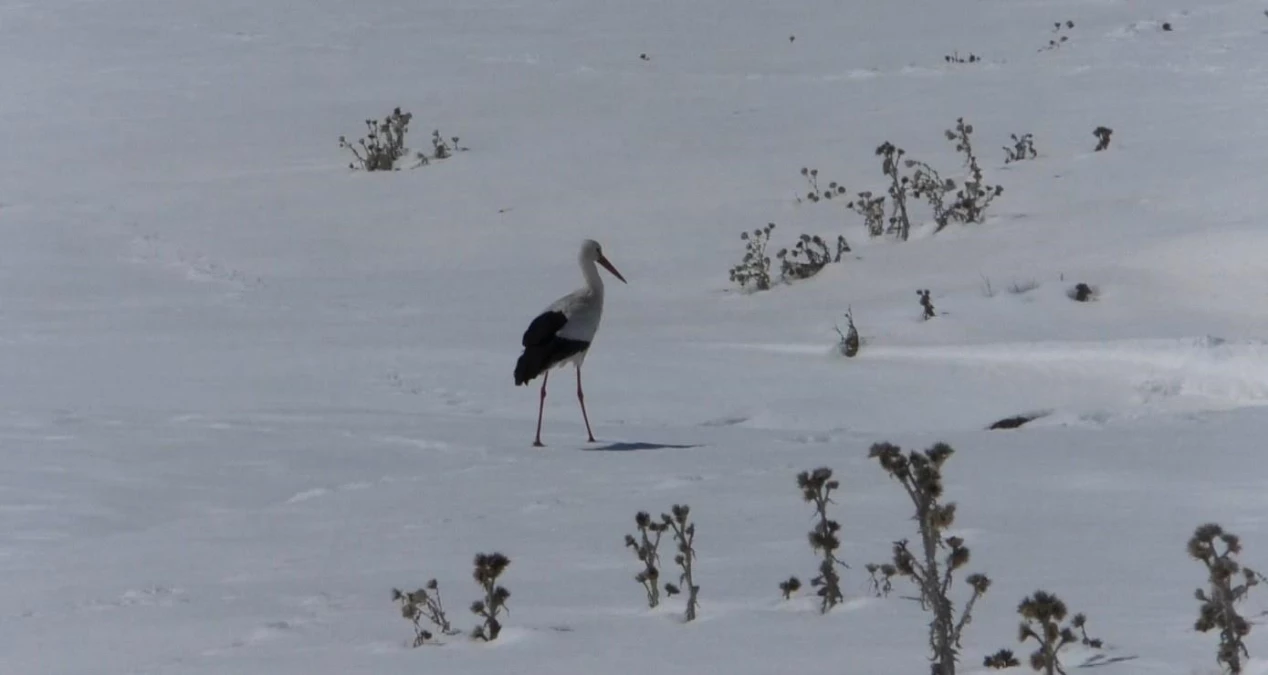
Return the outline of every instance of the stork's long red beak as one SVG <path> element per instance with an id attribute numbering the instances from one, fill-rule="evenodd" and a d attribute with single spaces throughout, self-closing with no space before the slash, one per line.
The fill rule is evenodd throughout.
<path id="1" fill-rule="evenodd" d="M 600 256 L 597 261 L 601 265 L 616 277 L 624 283 L 628 283 L 625 279 L 608 260 L 604 256 Z"/>

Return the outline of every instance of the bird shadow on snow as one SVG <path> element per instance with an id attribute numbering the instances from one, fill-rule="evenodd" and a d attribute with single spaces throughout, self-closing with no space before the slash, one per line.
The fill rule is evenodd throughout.
<path id="1" fill-rule="evenodd" d="M 596 451 L 617 452 L 672 449 L 686 449 L 702 447 L 700 444 L 680 444 L 660 443 L 638 442 L 614 442 L 598 446 L 586 448 L 587 451 L 596 452 Z"/>

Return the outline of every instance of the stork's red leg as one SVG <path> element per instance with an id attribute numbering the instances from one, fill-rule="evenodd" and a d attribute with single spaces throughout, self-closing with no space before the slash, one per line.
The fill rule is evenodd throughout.
<path id="1" fill-rule="evenodd" d="M 577 394 L 588 434 L 588 442 L 597 442 L 592 433 L 584 402 L 584 395 L 582 387 L 580 367 L 579 365 L 576 370 L 577 374 Z"/>
<path id="2" fill-rule="evenodd" d="M 543 410 L 544 412 L 544 403 L 546 396 L 546 388 L 549 371 L 546 371 L 543 375 L 543 381 L 540 392 L 539 411 L 539 415 L 537 423 L 536 434 L 535 440 L 533 444 L 534 447 L 544 447 L 540 437 L 541 433 Z"/>

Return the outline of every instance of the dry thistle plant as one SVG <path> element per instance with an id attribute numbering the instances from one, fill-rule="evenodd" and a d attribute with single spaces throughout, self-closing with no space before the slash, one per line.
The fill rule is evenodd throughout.
<path id="1" fill-rule="evenodd" d="M 780 276 L 784 282 L 807 279 L 814 276 L 828 264 L 840 261 L 843 253 L 851 251 L 843 235 L 837 238 L 835 256 L 830 251 L 827 244 L 821 237 L 802 234 L 793 249 L 781 248 L 775 256 L 780 260 Z"/>
<path id="2" fill-rule="evenodd" d="M 971 223 L 982 223 L 990 203 L 1003 192 L 1003 187 L 996 185 L 986 185 L 983 174 L 971 144 L 972 125 L 965 122 L 963 118 L 958 118 L 956 128 L 944 131 L 946 138 L 955 144 L 955 149 L 965 155 L 965 165 L 969 168 L 970 178 L 965 180 L 961 188 L 956 194 L 956 201 L 952 208 L 953 213 L 951 217 L 962 222 Z"/>
<path id="3" fill-rule="evenodd" d="M 1020 666 L 1020 662 L 1011 650 L 1006 649 L 1002 649 L 994 654 L 984 658 L 984 667 L 995 669 L 1005 669 Z"/>
<path id="4" fill-rule="evenodd" d="M 1071 619 L 1070 626 L 1078 630 L 1080 635 L 1080 643 L 1084 646 L 1096 649 L 1101 649 L 1104 645 L 1102 640 L 1089 637 L 1086 631 L 1086 617 L 1083 613 L 1078 613 Z"/>
<path id="5" fill-rule="evenodd" d="M 1210 523 L 1198 527 L 1188 543 L 1188 551 L 1191 556 L 1205 565 L 1208 573 L 1207 590 L 1198 589 L 1194 596 L 1201 604 L 1195 630 L 1203 633 L 1219 629 L 1220 639 L 1215 660 L 1234 674 L 1242 673 L 1244 665 L 1243 659 L 1249 659 L 1249 653 L 1244 641 L 1251 631 L 1251 624 L 1237 612 L 1235 605 L 1246 597 L 1250 589 L 1265 579 L 1252 569 L 1243 567 L 1236 558 L 1241 552 L 1240 539 L 1235 535 L 1224 531 L 1218 524 Z"/>
<path id="6" fill-rule="evenodd" d="M 458 136 L 450 137 L 449 141 L 446 141 L 438 130 L 434 130 L 432 135 L 433 155 L 432 159 L 442 160 L 450 157 L 457 152 L 466 151 L 470 148 L 460 145 Z"/>
<path id="7" fill-rule="evenodd" d="M 1047 45 L 1039 50 L 1040 52 L 1045 51 L 1054 50 L 1058 48 L 1063 44 L 1069 40 L 1069 36 L 1062 33 L 1074 27 L 1074 21 L 1067 21 L 1065 22 L 1054 22 L 1053 32 L 1055 37 L 1049 40 Z"/>
<path id="8" fill-rule="evenodd" d="M 433 149 L 431 157 L 423 152 L 416 153 L 417 164 L 413 168 L 430 164 L 432 160 L 443 160 L 453 156 L 457 152 L 466 151 L 470 149 L 459 144 L 460 139 L 456 136 L 450 137 L 448 141 L 444 139 L 438 130 L 434 130 L 431 141 Z"/>
<path id="9" fill-rule="evenodd" d="M 404 143 L 412 113 L 404 112 L 398 107 L 380 122 L 370 119 L 365 120 L 367 131 L 366 136 L 362 138 L 354 145 L 343 136 L 339 138 L 340 148 L 347 148 L 354 156 L 356 163 L 349 163 L 349 168 L 370 171 L 390 171 L 396 169 L 396 162 L 408 151 Z"/>
<path id="10" fill-rule="evenodd" d="M 497 580 L 510 563 L 509 559 L 501 553 L 482 554 L 475 555 L 473 576 L 484 592 L 484 599 L 475 601 L 470 608 L 472 612 L 483 619 L 484 623 L 473 630 L 472 637 L 479 640 L 490 641 L 496 640 L 502 628 L 498 615 L 507 610 L 506 603 L 511 594 L 505 587 L 497 584 Z"/>
<path id="11" fill-rule="evenodd" d="M 917 293 L 922 310 L 922 320 L 926 321 L 936 316 L 936 312 L 931 299 L 930 291 L 927 289 L 919 289 Z"/>
<path id="12" fill-rule="evenodd" d="M 971 52 L 967 57 L 962 57 L 959 55 L 958 50 L 952 53 L 954 54 L 944 56 L 944 61 L 948 63 L 961 64 L 970 64 L 982 62 L 982 58 L 977 56 Z"/>
<path id="13" fill-rule="evenodd" d="M 787 600 L 791 598 L 792 594 L 797 592 L 801 587 L 801 582 L 797 577 L 792 576 L 778 585 L 784 599 Z"/>
<path id="14" fill-rule="evenodd" d="M 1067 291 L 1067 296 L 1073 300 L 1080 302 L 1089 302 L 1095 300 L 1098 294 L 1096 289 L 1084 282 L 1080 282 Z"/>
<path id="15" fill-rule="evenodd" d="M 833 471 L 825 466 L 811 471 L 804 471 L 797 475 L 797 484 L 805 501 L 814 505 L 817 521 L 808 536 L 811 549 L 821 556 L 818 575 L 811 580 L 811 586 L 816 587 L 820 602 L 821 613 L 826 613 L 844 600 L 840 585 L 840 577 L 837 571 L 837 566 L 848 567 L 836 557 L 836 553 L 841 544 L 839 536 L 840 524 L 827 516 L 827 505 L 832 502 L 830 494 L 840 486 L 839 481 L 832 478 Z"/>
<path id="16" fill-rule="evenodd" d="M 1098 152 L 1106 150 L 1109 147 L 1113 130 L 1104 126 L 1098 126 L 1093 133 L 1097 140 L 1097 144 L 1093 150 Z"/>
<path id="17" fill-rule="evenodd" d="M 872 236 L 878 236 L 882 233 L 884 222 L 883 198 L 872 201 L 871 192 L 862 192 L 857 203 L 852 201 L 845 204 L 846 208 L 865 216 L 868 229 Z M 804 200 L 814 203 L 836 199 L 837 203 L 845 202 L 846 187 L 834 181 L 825 189 L 820 188 L 818 181 L 818 169 L 803 167 L 800 174 L 807 180 L 808 188 Z M 838 261 L 842 252 L 846 252 L 850 250 L 843 237 L 838 237 Z M 804 199 L 798 195 L 797 202 L 801 203 Z M 879 208 L 879 214 L 872 213 Z"/>
<path id="18" fill-rule="evenodd" d="M 821 190 L 817 182 L 818 170 L 813 168 L 802 167 L 801 174 L 807 181 L 809 189 L 806 195 L 805 199 L 811 202 L 817 203 L 823 200 L 831 200 L 835 197 L 843 195 L 846 191 L 844 186 L 832 181 L 826 190 Z"/>
<path id="19" fill-rule="evenodd" d="M 625 538 L 625 545 L 633 550 L 639 561 L 645 566 L 635 577 L 645 590 L 649 608 L 656 608 L 659 603 L 659 571 L 660 563 L 658 548 L 662 534 L 666 531 L 667 525 L 653 521 L 647 512 L 638 512 L 634 518 L 639 532 L 639 539 L 629 534 Z"/>
<path id="20" fill-rule="evenodd" d="M 453 630 L 446 616 L 440 597 L 437 580 L 432 579 L 423 587 L 411 592 L 404 592 L 396 588 L 392 589 L 392 600 L 398 603 L 402 616 L 413 624 L 415 632 L 414 647 L 419 647 L 432 638 L 433 634 L 422 626 L 422 619 L 425 618 L 445 635 L 455 635 L 459 631 Z"/>
<path id="21" fill-rule="evenodd" d="M 1080 632 L 1083 645 L 1095 648 L 1102 647 L 1101 641 L 1089 638 L 1086 633 L 1086 617 L 1082 614 L 1076 614 L 1067 625 L 1061 625 L 1067 614 L 1066 605 L 1054 594 L 1040 590 L 1023 600 L 1017 610 L 1023 620 L 1019 628 L 1019 642 L 1033 640 L 1037 645 L 1029 660 L 1031 668 L 1046 675 L 1066 675 L 1060 660 L 1060 652 L 1065 646 L 1081 641 L 1075 630 Z"/>
<path id="22" fill-rule="evenodd" d="M 662 514 L 662 524 L 670 529 L 677 544 L 677 552 L 675 556 L 675 562 L 681 569 L 678 585 L 666 583 L 665 588 L 668 595 L 678 595 L 684 588 L 687 593 L 687 602 L 684 619 L 689 622 L 695 619 L 697 614 L 699 586 L 695 584 L 693 574 L 693 565 L 696 555 L 694 549 L 695 524 L 689 521 L 690 509 L 688 505 L 672 505 L 671 514 Z"/>
<path id="23" fill-rule="evenodd" d="M 1010 137 L 1013 142 L 1013 147 L 1004 146 L 1005 154 L 1005 164 L 1036 158 L 1037 152 L 1033 144 L 1033 134 L 1027 133 L 1019 137 L 1015 134 L 1010 134 Z"/>
<path id="24" fill-rule="evenodd" d="M 984 574 L 971 574 L 965 580 L 973 592 L 957 617 L 954 605 L 949 595 L 954 573 L 968 563 L 971 553 L 960 537 L 943 535 L 954 523 L 956 508 L 954 503 L 942 504 L 943 487 L 941 469 L 954 450 L 946 443 L 938 443 L 924 451 L 905 454 L 899 447 L 889 443 L 876 443 L 868 452 L 889 475 L 901 485 L 913 504 L 920 538 L 919 558 L 909 549 L 907 540 L 896 541 L 893 546 L 893 565 L 898 575 L 910 578 L 919 588 L 921 607 L 934 615 L 929 625 L 932 675 L 954 675 L 963 629 L 970 623 L 975 602 L 987 591 L 991 582 Z M 942 561 L 938 556 L 941 551 L 947 551 Z"/>
<path id="25" fill-rule="evenodd" d="M 751 287 L 757 291 L 769 290 L 771 286 L 770 265 L 771 261 L 766 251 L 771 233 L 775 227 L 775 223 L 769 223 L 766 227 L 747 232 L 742 232 L 740 237 L 746 244 L 746 251 L 741 262 L 730 269 L 730 280 L 745 289 Z"/>
<path id="26" fill-rule="evenodd" d="M 875 196 L 869 190 L 858 193 L 856 199 L 847 203 L 847 208 L 861 215 L 864 219 L 869 236 L 878 237 L 884 234 L 886 221 L 885 210 L 885 196 Z"/>
<path id="27" fill-rule="evenodd" d="M 881 564 L 869 563 L 864 568 L 869 574 L 869 583 L 870 589 L 875 597 L 887 597 L 892 590 L 892 578 L 897 574 L 897 570 L 892 564 L 886 563 Z"/>
<path id="28" fill-rule="evenodd" d="M 882 169 L 884 174 L 890 178 L 891 183 L 888 192 L 893 204 L 888 223 L 887 232 L 895 235 L 903 241 L 908 240 L 911 226 L 907 208 L 907 198 L 910 187 L 910 178 L 901 175 L 899 168 L 905 151 L 886 141 L 875 152 L 876 156 L 882 157 Z"/>
<path id="29" fill-rule="evenodd" d="M 838 325 L 834 327 L 839 336 L 838 351 L 844 356 L 852 358 L 857 355 L 860 347 L 860 338 L 852 317 L 852 308 L 847 307 L 847 311 L 844 315 L 847 321 L 847 330 L 843 333 Z"/>
<path id="30" fill-rule="evenodd" d="M 905 165 L 916 170 L 911 177 L 912 196 L 918 199 L 922 198 L 926 200 L 932 209 L 936 227 L 935 232 L 943 230 L 959 213 L 953 208 L 948 208 L 945 199 L 946 195 L 956 189 L 956 183 L 950 179 L 943 179 L 938 172 L 926 163 L 913 160 L 906 160 Z"/>

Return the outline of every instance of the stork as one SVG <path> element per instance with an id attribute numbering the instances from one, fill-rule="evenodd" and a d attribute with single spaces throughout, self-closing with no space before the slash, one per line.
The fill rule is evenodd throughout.
<path id="1" fill-rule="evenodd" d="M 581 367 L 599 327 L 604 303 L 604 285 L 597 268 L 596 263 L 626 284 L 625 279 L 605 257 L 601 247 L 596 241 L 588 239 L 582 242 L 578 258 L 585 284 L 582 288 L 558 299 L 532 321 L 522 337 L 524 350 L 515 367 L 514 378 L 516 386 L 526 385 L 540 374 L 543 379 L 540 392 L 538 417 L 534 447 L 542 447 L 541 435 L 542 419 L 549 370 L 572 363 L 577 369 L 577 394 L 587 431 L 589 442 L 596 442 L 586 412 L 581 376 Z"/>

